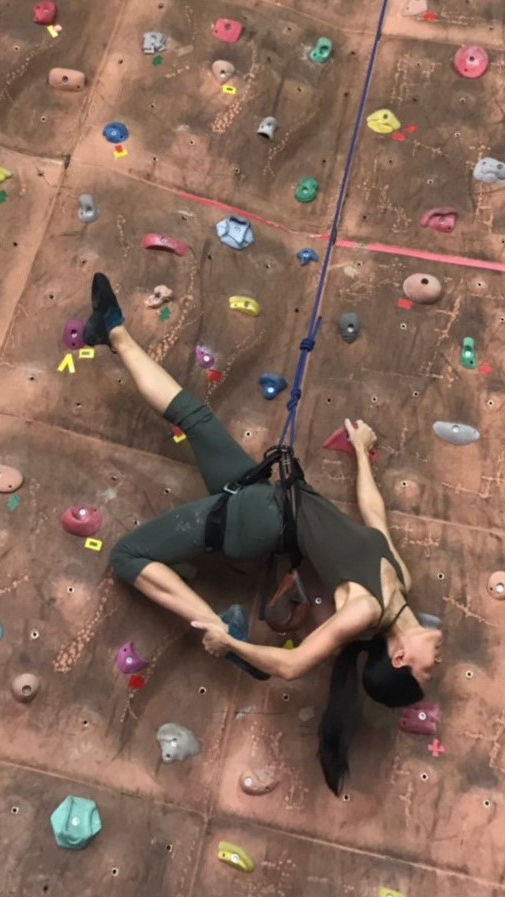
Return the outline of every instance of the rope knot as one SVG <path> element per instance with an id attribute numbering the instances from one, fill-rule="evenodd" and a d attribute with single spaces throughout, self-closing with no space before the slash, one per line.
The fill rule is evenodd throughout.
<path id="1" fill-rule="evenodd" d="M 308 337 L 301 340 L 300 347 L 299 347 L 301 351 L 311 352 L 315 345 L 315 341 L 312 337 Z"/>
<path id="2" fill-rule="evenodd" d="M 302 393 L 301 389 L 297 388 L 293 388 L 291 392 L 291 396 L 287 404 L 288 411 L 294 410 L 297 406 L 301 397 Z"/>

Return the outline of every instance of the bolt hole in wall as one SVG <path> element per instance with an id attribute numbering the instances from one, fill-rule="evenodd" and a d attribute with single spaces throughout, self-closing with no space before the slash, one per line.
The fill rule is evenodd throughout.
<path id="1" fill-rule="evenodd" d="M 169 842 L 165 846 L 165 848 L 168 853 L 172 853 L 173 851 L 173 844 Z"/>
<path id="2" fill-rule="evenodd" d="M 19 813 L 19 806 L 14 805 L 13 807 L 12 805 L 10 811 L 12 815 L 18 815 Z"/>
<path id="3" fill-rule="evenodd" d="M 474 675 L 473 671 L 471 670 L 467 670 L 465 673 L 465 677 L 468 679 L 473 679 Z"/>
<path id="4" fill-rule="evenodd" d="M 34 629 L 33 629 L 30 634 L 30 638 L 33 640 L 35 640 L 39 638 L 40 634 L 38 630 Z"/>
<path id="5" fill-rule="evenodd" d="M 83 729 L 84 728 L 88 728 L 89 726 L 89 722 L 87 719 L 83 719 L 82 722 Z"/>
<path id="6" fill-rule="evenodd" d="M 206 694 L 207 689 L 203 686 L 200 686 L 198 690 L 200 695 L 202 695 Z"/>
<path id="7" fill-rule="evenodd" d="M 445 574 L 444 573 L 439 571 L 437 574 L 437 579 L 442 580 L 446 579 L 445 578 Z"/>
<path id="8" fill-rule="evenodd" d="M 282 698 L 283 701 L 285 702 L 289 702 L 290 698 L 290 695 L 287 693 L 283 693 Z"/>
<path id="9" fill-rule="evenodd" d="M 350 800 L 350 795 L 346 793 L 344 795 L 343 793 L 342 800 L 345 802 L 349 802 Z"/>
<path id="10" fill-rule="evenodd" d="M 428 781 L 429 777 L 427 773 L 426 772 L 422 772 L 420 775 L 420 779 L 425 782 L 426 781 Z"/>

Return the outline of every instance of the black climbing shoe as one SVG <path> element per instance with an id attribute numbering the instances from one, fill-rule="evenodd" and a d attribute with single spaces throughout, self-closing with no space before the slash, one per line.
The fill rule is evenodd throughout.
<path id="1" fill-rule="evenodd" d="M 84 329 L 84 341 L 88 346 L 105 345 L 110 346 L 109 334 L 110 330 L 124 322 L 119 304 L 108 279 L 104 274 L 96 273 L 93 278 L 92 285 L 92 303 L 93 311 L 86 323 Z"/>
<path id="2" fill-rule="evenodd" d="M 91 291 L 92 295 L 92 304 L 93 310 L 104 315 L 107 309 L 112 307 L 119 308 L 119 304 L 108 279 L 103 273 L 95 273 L 93 278 Z"/>
<path id="3" fill-rule="evenodd" d="M 248 642 L 248 618 L 247 613 L 241 605 L 233 605 L 219 617 L 228 625 L 229 634 L 238 640 Z M 228 652 L 224 657 L 245 672 L 257 679 L 264 681 L 269 679 L 270 675 L 265 673 L 234 653 Z"/>

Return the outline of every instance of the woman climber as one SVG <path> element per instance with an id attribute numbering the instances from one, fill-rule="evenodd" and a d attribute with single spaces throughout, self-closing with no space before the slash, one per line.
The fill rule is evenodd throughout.
<path id="1" fill-rule="evenodd" d="M 249 643 L 247 614 L 239 604 L 219 616 L 186 583 L 189 564 L 209 549 L 205 525 L 225 495 L 227 500 L 222 549 L 228 559 L 256 559 L 285 551 L 286 516 L 280 485 L 265 478 L 248 485 L 239 485 L 257 466 L 217 420 L 209 408 L 187 392 L 139 347 L 124 326 L 123 316 L 107 277 L 96 273 L 92 286 L 92 313 L 85 326 L 85 341 L 89 346 L 108 345 L 118 354 L 140 393 L 154 410 L 185 432 L 210 495 L 167 512 L 124 537 L 113 548 L 111 559 L 116 574 L 153 600 L 205 632 L 202 643 L 210 654 L 225 657 L 256 678 L 267 679 L 271 674 L 289 680 L 298 678 L 331 656 L 336 656 L 331 679 L 329 702 L 321 720 L 319 754 L 326 783 L 338 795 L 348 770 L 347 751 L 358 718 L 357 659 L 362 650 L 368 654 L 362 675 L 363 686 L 372 699 L 393 708 L 419 702 L 434 665 L 440 661 L 441 632 L 421 626 L 405 599 L 411 587 L 410 573 L 393 544 L 386 521 L 385 506 L 372 474 L 367 454 L 375 442 L 375 433 L 360 420 L 356 429 L 348 419 L 345 425 L 357 456 L 357 499 L 364 525 L 354 521 L 309 486 L 302 477 L 297 483 L 296 543 L 301 556 L 309 559 L 335 601 L 336 612 L 292 650 Z"/>

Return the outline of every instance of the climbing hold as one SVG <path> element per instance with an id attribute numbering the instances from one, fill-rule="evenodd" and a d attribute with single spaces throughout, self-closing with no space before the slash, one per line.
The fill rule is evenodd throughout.
<path id="1" fill-rule="evenodd" d="M 0 166 L 0 183 L 2 183 L 6 180 L 12 177 L 12 173 L 8 170 L 5 168 Z"/>
<path id="2" fill-rule="evenodd" d="M 225 60 L 217 60 L 212 65 L 211 69 L 216 81 L 220 84 L 225 84 L 233 75 L 235 71 L 235 67 L 232 63 Z"/>
<path id="3" fill-rule="evenodd" d="M 133 641 L 130 641 L 122 646 L 117 653 L 116 660 L 118 666 L 121 671 L 126 674 L 139 672 L 143 669 L 148 666 L 148 661 L 140 657 L 136 652 Z"/>
<path id="4" fill-rule="evenodd" d="M 220 18 L 215 23 L 213 29 L 213 36 L 226 42 L 233 43 L 238 42 L 243 30 L 243 24 L 237 21 L 225 18 Z"/>
<path id="5" fill-rule="evenodd" d="M 463 77 L 471 79 L 477 79 L 484 75 L 488 68 L 489 64 L 489 58 L 487 52 L 483 47 L 476 45 L 466 45 L 457 50 L 453 60 L 453 67 L 457 74 Z"/>
<path id="6" fill-rule="evenodd" d="M 173 291 L 164 285 L 159 285 L 154 288 L 153 292 L 145 301 L 147 306 L 151 308 L 158 308 L 173 298 Z"/>
<path id="7" fill-rule="evenodd" d="M 310 608 L 310 602 L 298 572 L 294 570 L 284 576 L 279 586 L 265 608 L 265 620 L 271 629 L 279 633 L 292 632 L 301 627 L 306 621 Z"/>
<path id="8" fill-rule="evenodd" d="M 172 252 L 178 256 L 182 257 L 187 253 L 188 249 L 187 244 L 168 236 L 156 233 L 148 233 L 143 236 L 142 241 L 143 248 L 151 250 L 152 249 L 168 251 Z"/>
<path id="9" fill-rule="evenodd" d="M 258 302 L 250 297 L 240 296 L 233 296 L 228 299 L 230 310 L 236 310 L 250 316 L 258 316 L 261 312 L 261 308 Z"/>
<path id="10" fill-rule="evenodd" d="M 489 578 L 487 586 L 487 590 L 491 597 L 497 600 L 503 600 L 505 597 L 505 571 L 496 571 Z"/>
<path id="11" fill-rule="evenodd" d="M 297 256 L 301 266 L 307 266 L 311 261 L 315 262 L 319 262 L 319 257 L 316 252 L 312 249 L 308 248 L 303 249 L 298 251 Z"/>
<path id="12" fill-rule="evenodd" d="M 308 57 L 314 62 L 320 64 L 326 63 L 330 57 L 332 52 L 333 46 L 331 39 L 324 37 L 320 37 L 310 52 Z"/>
<path id="13" fill-rule="evenodd" d="M 164 51 L 166 48 L 166 35 L 158 31 L 148 31 L 143 34 L 142 50 L 144 54 L 151 55 Z"/>
<path id="14" fill-rule="evenodd" d="M 50 70 L 48 78 L 49 85 L 55 89 L 76 92 L 81 91 L 85 86 L 85 77 L 84 73 L 76 70 L 63 68 L 54 68 Z"/>
<path id="15" fill-rule="evenodd" d="M 86 223 L 95 221 L 99 216 L 99 211 L 91 194 L 81 194 L 79 197 L 79 202 L 78 217 L 81 222 Z"/>
<path id="16" fill-rule="evenodd" d="M 254 236 L 250 222 L 246 219 L 238 216 L 233 215 L 223 219 L 216 224 L 216 230 L 220 241 L 231 248 L 241 250 L 254 243 Z"/>
<path id="17" fill-rule="evenodd" d="M 323 444 L 324 449 L 350 454 L 355 454 L 355 449 L 349 438 L 346 427 L 344 426 L 335 431 Z M 378 455 L 376 448 L 372 448 L 369 452 L 369 459 L 371 463 L 376 463 Z M 357 423 L 353 422 L 355 427 L 357 427 Z"/>
<path id="18" fill-rule="evenodd" d="M 295 193 L 295 198 L 300 202 L 305 203 L 309 203 L 315 200 L 319 187 L 318 181 L 313 178 L 302 178 L 298 184 Z"/>
<path id="19" fill-rule="evenodd" d="M 92 800 L 71 796 L 67 796 L 51 815 L 51 823 L 54 835 L 58 846 L 73 849 L 80 849 L 85 848 L 102 828 L 101 818 L 96 803 Z"/>
<path id="20" fill-rule="evenodd" d="M 14 468 L 0 464 L 0 493 L 11 493 L 17 491 L 23 483 L 23 476 L 19 471 Z"/>
<path id="21" fill-rule="evenodd" d="M 485 157 L 478 161 L 473 170 L 473 178 L 488 184 L 492 184 L 505 181 L 505 163 L 490 157 Z"/>
<path id="22" fill-rule="evenodd" d="M 220 383 L 223 378 L 222 372 L 212 369 L 208 369 L 210 370 L 206 370 L 206 378 L 209 382 L 214 383 Z"/>
<path id="23" fill-rule="evenodd" d="M 279 126 L 279 121 L 274 117 L 270 116 L 263 119 L 260 124 L 257 130 L 257 134 L 270 140 L 273 140 L 275 133 Z"/>
<path id="24" fill-rule="evenodd" d="M 30 673 L 25 673 L 17 676 L 11 681 L 11 690 L 14 697 L 19 703 L 30 703 L 36 696 L 40 687 L 40 680 L 38 676 Z"/>
<path id="25" fill-rule="evenodd" d="M 399 720 L 399 728 L 413 734 L 423 734 L 436 735 L 438 730 L 438 725 L 440 721 L 440 705 L 427 701 L 422 701 L 414 705 L 403 708 Z"/>
<path id="26" fill-rule="evenodd" d="M 254 870 L 255 864 L 253 860 L 245 850 L 239 846 L 221 840 L 218 845 L 218 859 L 223 862 L 241 871 L 250 873 Z"/>
<path id="27" fill-rule="evenodd" d="M 215 362 L 215 358 L 211 351 L 207 348 L 199 344 L 195 347 L 195 352 L 197 363 L 203 368 L 212 368 Z"/>
<path id="28" fill-rule="evenodd" d="M 50 0 L 42 0 L 44 1 L 36 4 L 33 11 L 33 22 L 47 26 L 51 25 L 56 21 L 57 9 L 56 4 Z"/>
<path id="29" fill-rule="evenodd" d="M 67 509 L 62 516 L 61 522 L 65 530 L 70 533 L 75 535 L 87 537 L 91 536 L 98 532 L 101 527 L 103 522 L 101 513 L 95 508 L 74 506 Z"/>
<path id="30" fill-rule="evenodd" d="M 278 375 L 265 373 L 261 376 L 259 382 L 262 388 L 263 396 L 266 399 L 271 400 L 277 397 L 282 391 L 286 389 L 288 384 L 284 378 Z"/>
<path id="31" fill-rule="evenodd" d="M 477 441 L 481 438 L 479 431 L 469 425 L 442 421 L 436 421 L 433 425 L 433 429 L 436 435 L 444 441 L 457 445 L 466 445 Z"/>
<path id="32" fill-rule="evenodd" d="M 477 363 L 475 353 L 475 343 L 472 337 L 464 337 L 461 356 L 461 362 L 464 367 L 468 369 L 476 369 Z"/>
<path id="33" fill-rule="evenodd" d="M 403 284 L 403 290 L 404 294 L 407 298 L 422 304 L 430 304 L 436 301 L 440 297 L 442 289 L 440 281 L 434 276 L 420 273 L 416 273 L 407 277 Z"/>
<path id="34" fill-rule="evenodd" d="M 160 746 L 162 761 L 166 763 L 181 762 L 190 757 L 196 756 L 200 751 L 200 743 L 192 731 L 176 723 L 168 723 L 163 725 L 158 729 L 156 737 Z"/>
<path id="35" fill-rule="evenodd" d="M 343 314 L 339 319 L 338 326 L 339 332 L 343 340 L 349 343 L 353 343 L 358 338 L 361 326 L 360 321 L 356 313 L 349 312 Z"/>
<path id="36" fill-rule="evenodd" d="M 402 16 L 411 16 L 420 15 L 424 14 L 427 10 L 427 0 L 407 0 L 402 10 Z"/>
<path id="37" fill-rule="evenodd" d="M 84 327 L 85 325 L 83 321 L 77 319 L 73 319 L 68 321 L 64 328 L 63 339 L 67 348 L 74 350 L 80 349 L 84 347 Z"/>
<path id="38" fill-rule="evenodd" d="M 127 140 L 129 136 L 129 131 L 125 124 L 118 122 L 111 122 L 104 126 L 102 133 L 107 141 L 113 144 L 120 144 Z"/>
<path id="39" fill-rule="evenodd" d="M 241 788 L 246 794 L 253 795 L 263 795 L 273 791 L 279 783 L 278 777 L 274 775 L 273 771 L 266 767 L 261 768 L 252 768 L 248 769 L 241 774 L 239 778 L 239 783 Z"/>
<path id="40" fill-rule="evenodd" d="M 442 624 L 440 618 L 435 615 L 418 612 L 417 617 L 419 622 L 423 627 L 433 629 L 440 629 Z"/>
<path id="41" fill-rule="evenodd" d="M 401 128 L 401 124 L 392 111 L 384 108 L 376 111 L 368 115 L 367 120 L 368 127 L 377 133 L 384 134 L 389 134 L 400 129 Z"/>
<path id="42" fill-rule="evenodd" d="M 451 207 L 439 207 L 430 210 L 423 215 L 420 222 L 422 227 L 431 228 L 442 233 L 453 233 L 456 224 L 457 214 L 455 209 Z"/>

